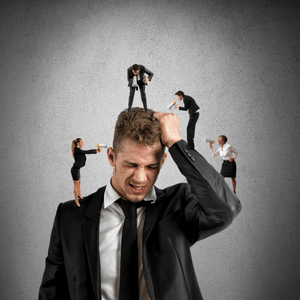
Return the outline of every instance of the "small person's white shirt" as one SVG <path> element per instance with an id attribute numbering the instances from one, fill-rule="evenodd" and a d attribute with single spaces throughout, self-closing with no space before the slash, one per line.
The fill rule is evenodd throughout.
<path id="1" fill-rule="evenodd" d="M 123 225 L 125 218 L 123 211 L 119 204 L 115 203 L 120 197 L 109 182 L 106 186 L 103 203 L 100 215 L 99 244 L 101 278 L 101 290 L 102 300 L 112 300 L 119 299 L 120 260 L 121 256 L 121 245 Z M 137 223 L 138 245 L 139 286 L 140 294 L 139 298 L 145 300 L 150 300 L 144 277 L 142 259 L 142 236 L 145 218 L 145 207 L 137 208 Z M 157 198 L 154 187 L 153 186 L 144 199 L 146 201 L 150 201 L 155 202 Z"/>
<path id="2" fill-rule="evenodd" d="M 223 149 L 222 149 L 221 145 L 215 153 L 212 147 L 211 151 L 213 156 L 215 157 L 219 155 L 224 159 L 222 160 L 229 160 L 229 158 L 233 158 L 235 159 L 237 157 L 238 153 L 235 149 L 234 147 L 229 144 L 225 143 L 223 146 Z"/>

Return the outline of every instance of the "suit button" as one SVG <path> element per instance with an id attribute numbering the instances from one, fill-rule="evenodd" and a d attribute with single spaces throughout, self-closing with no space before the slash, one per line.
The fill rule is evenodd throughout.
<path id="1" fill-rule="evenodd" d="M 194 163 L 195 159 L 192 155 L 190 158 Z"/>

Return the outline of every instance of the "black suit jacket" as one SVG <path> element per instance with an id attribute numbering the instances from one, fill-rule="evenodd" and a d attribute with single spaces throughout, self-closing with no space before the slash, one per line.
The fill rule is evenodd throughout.
<path id="1" fill-rule="evenodd" d="M 222 230 L 228 226 L 241 210 L 240 202 L 225 182 L 223 178 L 199 153 L 194 150 L 186 151 L 186 141 L 182 140 L 172 146 L 169 150 L 180 171 L 186 178 L 188 182 L 161 189 L 156 188 L 158 198 L 155 203 L 147 206 L 146 216 L 143 233 L 143 263 L 145 279 L 151 300 L 198 300 L 202 299 L 192 261 L 190 248 L 193 244 Z M 82 209 L 75 209 L 72 201 L 60 204 L 57 211 L 52 231 L 46 265 L 39 293 L 39 300 L 59 299 L 64 300 L 72 299 L 89 300 L 101 300 L 101 281 L 100 274 L 101 262 L 99 258 L 99 221 L 105 187 L 103 187 L 85 199 Z"/>
<path id="2" fill-rule="evenodd" d="M 139 73 L 141 80 L 142 80 L 146 77 L 145 74 L 147 74 L 150 82 L 155 74 L 153 73 L 142 65 L 139 65 L 140 68 Z M 132 71 L 132 66 L 128 68 L 127 73 L 128 86 L 132 86 L 133 80 L 133 76 L 135 76 Z M 148 84 L 143 82 L 143 81 L 139 82 L 142 84 L 146 84 L 146 85 Z"/>
<path id="3" fill-rule="evenodd" d="M 75 161 L 73 165 L 74 166 L 78 168 L 83 168 L 81 167 L 85 166 L 86 158 L 85 154 L 95 154 L 97 153 L 96 149 L 88 150 L 83 150 L 78 147 L 75 147 L 74 150 L 74 157 Z"/>
<path id="4" fill-rule="evenodd" d="M 192 97 L 185 95 L 183 97 L 184 107 L 179 107 L 179 110 L 188 110 L 190 115 L 193 115 L 199 108 L 195 101 Z"/>

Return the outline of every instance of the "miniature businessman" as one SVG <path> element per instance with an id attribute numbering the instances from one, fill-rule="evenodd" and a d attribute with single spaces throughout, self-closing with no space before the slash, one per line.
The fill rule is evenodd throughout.
<path id="1" fill-rule="evenodd" d="M 143 108 L 134 107 L 130 113 L 125 109 L 119 116 L 115 126 L 113 146 L 107 149 L 107 159 L 112 168 L 112 176 L 107 179 L 107 184 L 86 198 L 80 210 L 73 207 L 74 200 L 59 204 L 53 226 L 45 269 L 39 292 L 39 300 L 101 300 L 203 300 L 193 265 L 190 247 L 197 242 L 217 233 L 228 227 L 241 210 L 241 205 L 239 200 L 226 183 L 222 176 L 196 150 L 190 151 L 185 148 L 186 143 L 180 136 L 179 118 L 175 114 L 155 112 L 149 108 L 147 114 Z M 154 184 L 167 157 L 166 147 L 174 164 L 178 167 L 178 179 L 182 175 L 186 178 L 186 182 L 176 184 L 159 189 Z"/>
<path id="2" fill-rule="evenodd" d="M 142 65 L 135 64 L 127 69 L 127 77 L 129 89 L 129 95 L 128 112 L 132 111 L 131 110 L 132 105 L 135 92 L 138 88 L 139 86 L 142 101 L 143 103 L 144 109 L 147 113 L 147 103 L 145 90 L 145 86 L 146 86 L 148 81 L 151 81 L 154 75 L 153 73 Z M 147 73 L 148 77 L 145 75 Z"/>
<path id="3" fill-rule="evenodd" d="M 184 108 L 177 105 L 174 105 L 174 107 L 180 109 L 178 110 L 182 110 L 189 111 L 190 118 L 187 127 L 187 140 L 188 144 L 187 145 L 187 149 L 191 150 L 195 148 L 194 141 L 196 123 L 198 119 L 200 114 L 199 111 L 200 109 L 193 98 L 184 94 L 184 92 L 180 91 L 176 92 L 175 94 L 178 100 L 179 101 L 183 100 L 184 104 Z"/>

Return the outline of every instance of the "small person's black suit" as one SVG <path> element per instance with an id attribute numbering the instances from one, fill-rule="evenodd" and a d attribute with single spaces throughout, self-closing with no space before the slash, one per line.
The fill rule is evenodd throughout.
<path id="1" fill-rule="evenodd" d="M 75 161 L 71 169 L 71 174 L 74 181 L 76 181 L 80 179 L 80 167 L 81 169 L 84 165 L 85 167 L 86 159 L 86 155 L 84 154 L 95 154 L 97 153 L 96 149 L 88 150 L 83 150 L 78 147 L 75 147 L 74 150 L 74 157 Z"/>
<path id="2" fill-rule="evenodd" d="M 73 166 L 74 166 L 78 168 L 83 168 L 81 167 L 85 166 L 86 160 L 86 155 L 84 154 L 96 154 L 97 152 L 97 150 L 96 149 L 88 150 L 83 150 L 77 147 L 75 147 L 74 150 L 74 157 L 75 161 Z"/>
<path id="3" fill-rule="evenodd" d="M 195 101 L 192 97 L 185 95 L 183 97 L 184 107 L 179 107 L 179 110 L 182 110 L 189 111 L 190 118 L 187 127 L 187 140 L 188 142 L 187 149 L 194 149 L 195 145 L 194 146 L 195 126 L 200 114 L 199 111 L 197 114 L 196 112 L 199 108 Z"/>
<path id="4" fill-rule="evenodd" d="M 140 79 L 137 83 L 140 89 L 141 98 L 142 100 L 145 111 L 147 111 L 147 103 L 145 89 L 145 85 L 147 85 L 148 84 L 143 82 L 143 79 L 146 78 L 146 74 L 148 75 L 149 81 L 151 81 L 154 75 L 153 73 L 142 65 L 139 65 L 140 69 L 139 70 L 139 74 Z M 132 87 L 133 81 L 133 77 L 135 76 L 132 71 L 132 66 L 128 68 L 127 73 L 128 86 L 130 90 L 129 95 L 128 111 L 131 111 L 131 109 L 136 88 Z"/>
<path id="5" fill-rule="evenodd" d="M 157 198 L 155 203 L 147 206 L 143 235 L 143 264 L 145 280 L 151 300 L 203 300 L 198 284 L 192 261 L 190 247 L 197 242 L 223 230 L 228 227 L 241 210 L 241 203 L 225 182 L 222 176 L 195 150 L 185 150 L 186 142 L 182 140 L 168 149 L 180 171 L 186 178 L 188 182 L 174 185 L 163 189 L 156 188 Z M 103 187 L 88 197 L 82 204 L 83 208 L 79 210 L 74 208 L 72 200 L 59 205 L 53 226 L 46 265 L 39 293 L 39 300 L 50 300 L 54 299 L 65 300 L 101 300 L 101 280 L 100 276 L 101 262 L 99 256 L 99 222 L 105 187 Z"/>

